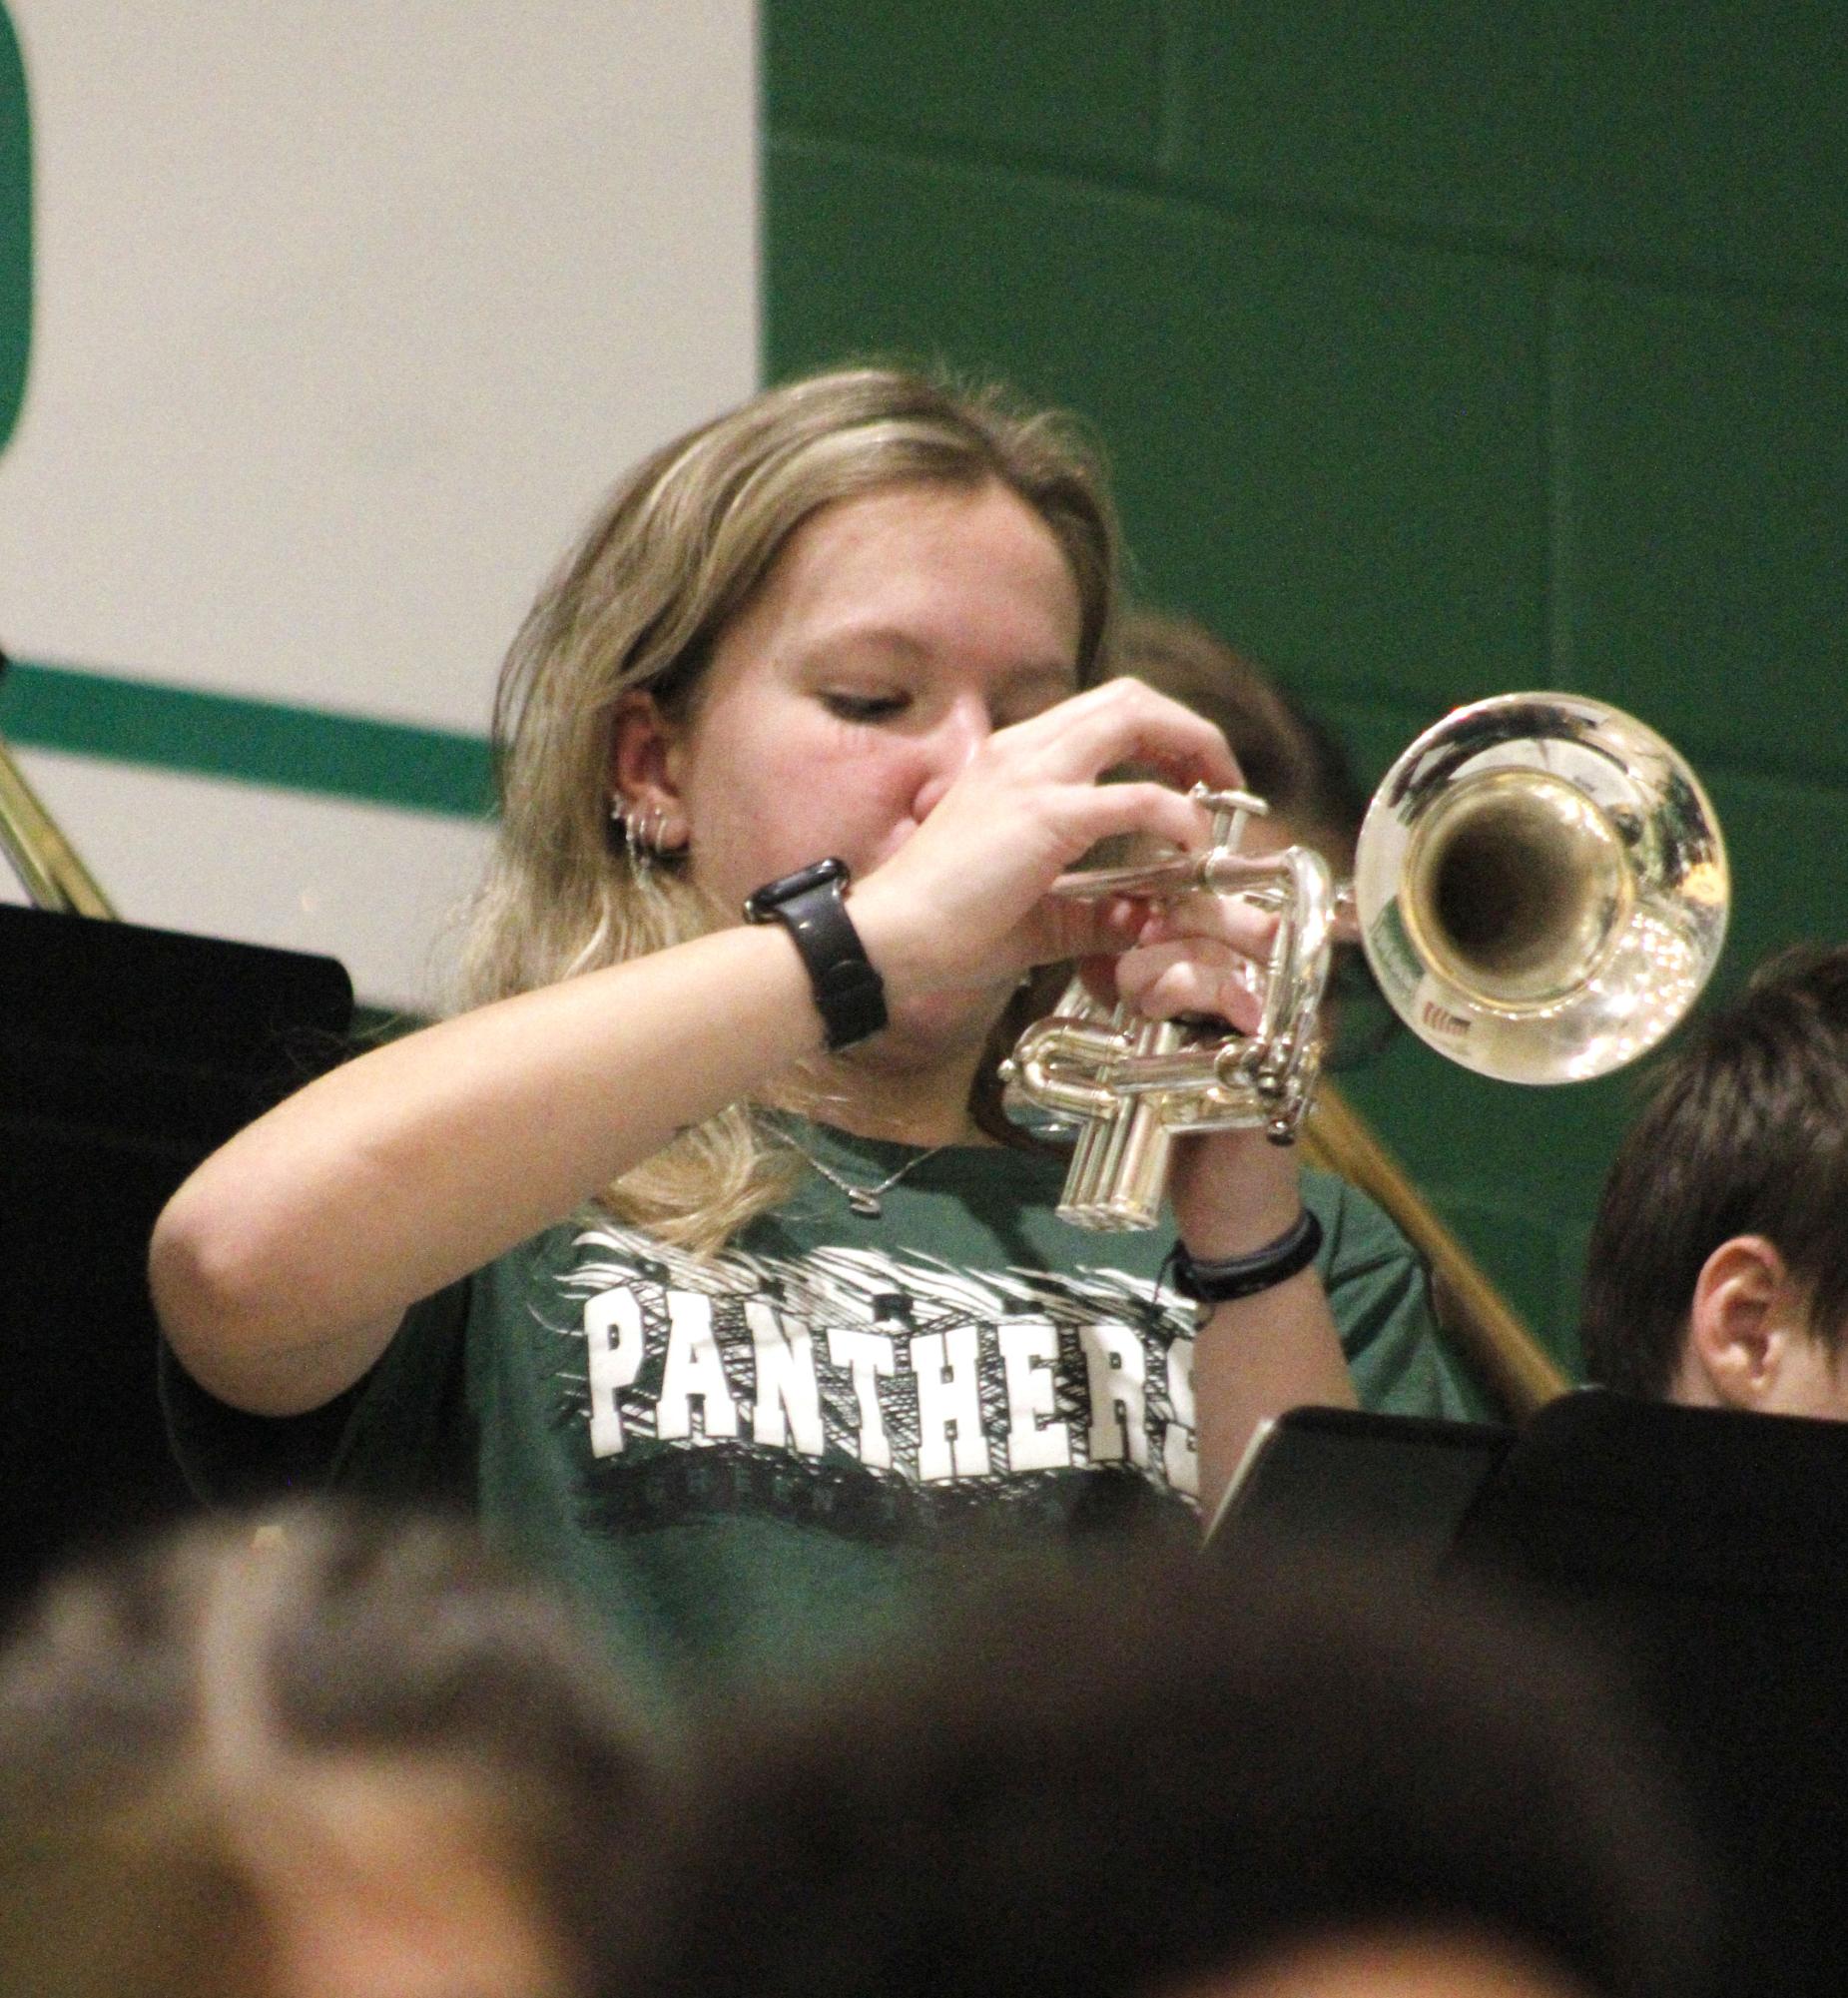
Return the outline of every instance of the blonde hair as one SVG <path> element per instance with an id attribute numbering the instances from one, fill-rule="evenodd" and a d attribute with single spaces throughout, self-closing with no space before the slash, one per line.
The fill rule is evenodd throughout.
<path id="1" fill-rule="evenodd" d="M 542 591 L 516 635 L 503 666 L 493 714 L 501 808 L 500 841 L 464 936 L 461 1003 L 480 1004 L 689 940 L 729 922 L 673 863 L 650 865 L 611 834 L 608 769 L 616 704 L 629 690 L 648 689 L 670 717 L 685 718 L 718 635 L 749 601 L 796 530 L 825 505 L 902 484 L 1004 485 L 1043 519 L 1068 560 L 1080 603 L 1079 684 L 1095 679 L 1114 601 L 1118 540 L 1098 458 L 1062 415 L 1018 409 L 996 388 L 964 389 L 922 374 L 872 367 L 822 374 L 774 388 L 655 451 L 621 481 Z M 690 1131 L 605 1191 L 602 1202 L 619 1218 L 700 1250 L 714 1249 L 791 1190 L 791 1154 L 768 1139 L 748 1105 L 738 1105 Z"/>

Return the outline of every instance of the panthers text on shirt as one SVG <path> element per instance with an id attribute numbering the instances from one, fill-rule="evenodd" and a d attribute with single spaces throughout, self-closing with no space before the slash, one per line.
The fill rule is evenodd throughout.
<path id="1" fill-rule="evenodd" d="M 816 1458 L 846 1455 L 871 1469 L 929 1483 L 1109 1465 L 1136 1469 L 1191 1497 L 1196 1491 L 1191 1312 L 1177 1299 L 1152 1298 L 1147 1280 L 1112 1270 L 971 1272 L 915 1252 L 823 1248 L 786 1260 L 734 1252 L 704 1263 L 621 1228 L 585 1233 L 565 1285 L 574 1306 L 568 1326 L 585 1341 L 585 1407 L 593 1456 L 609 1460 L 644 1438 L 655 1443 L 733 1440 Z"/>

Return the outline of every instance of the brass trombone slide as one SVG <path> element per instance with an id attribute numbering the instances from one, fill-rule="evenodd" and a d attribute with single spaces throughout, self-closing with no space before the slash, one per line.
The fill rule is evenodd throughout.
<path id="1" fill-rule="evenodd" d="M 1307 1161 L 1340 1176 L 1370 1195 L 1391 1217 L 1429 1265 L 1438 1319 L 1510 1414 L 1520 1420 L 1568 1390 L 1572 1383 L 1467 1249 L 1458 1240 L 1359 1112 L 1324 1078 L 1306 1120 L 1302 1140 Z"/>
<path id="2" fill-rule="evenodd" d="M 34 905 L 50 911 L 113 920 L 118 914 L 28 783 L 4 741 L 0 739 L 0 843 Z M 0 682 L 11 663 L 0 653 Z"/>

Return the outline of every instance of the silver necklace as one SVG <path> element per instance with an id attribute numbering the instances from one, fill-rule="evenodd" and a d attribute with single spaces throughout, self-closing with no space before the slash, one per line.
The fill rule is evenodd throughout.
<path id="1" fill-rule="evenodd" d="M 940 1144 L 917 1154 L 877 1184 L 866 1186 L 853 1182 L 822 1161 L 786 1128 L 780 1134 L 806 1161 L 815 1171 L 844 1195 L 851 1211 L 862 1218 L 877 1219 L 883 1216 L 882 1196 L 913 1171 L 946 1147 Z"/>

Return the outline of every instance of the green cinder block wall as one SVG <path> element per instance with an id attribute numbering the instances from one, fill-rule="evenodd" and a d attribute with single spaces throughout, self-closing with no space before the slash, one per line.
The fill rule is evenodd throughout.
<path id="1" fill-rule="evenodd" d="M 1531 686 L 1580 690 L 1639 712 L 1688 753 L 1718 806 L 1734 862 L 1736 909 L 1718 994 L 1781 943 L 1848 936 L 1848 39 L 1836 0 L 1772 8 L 1692 0 L 1675 7 L 1554 0 L 765 0 L 767 367 L 773 378 L 852 355 L 895 354 L 1002 377 L 1087 415 L 1111 452 L 1141 593 L 1203 617 L 1275 670 L 1338 725 L 1370 783 L 1414 733 L 1458 701 Z M 1424 1187 L 1569 1369 L 1584 1238 L 1603 1167 L 1634 1102 L 1635 1076 L 1551 1091 L 1483 1083 L 1404 1036 L 1348 1086 Z"/>

